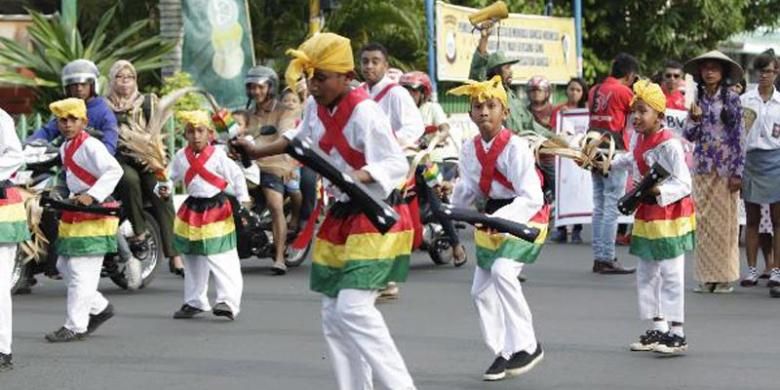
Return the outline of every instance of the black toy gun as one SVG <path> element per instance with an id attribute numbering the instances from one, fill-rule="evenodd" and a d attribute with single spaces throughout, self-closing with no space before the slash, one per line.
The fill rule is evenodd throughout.
<path id="1" fill-rule="evenodd" d="M 501 233 L 507 233 L 523 240 L 530 242 L 534 242 L 540 234 L 540 229 L 531 227 L 526 225 L 502 218 L 483 214 L 475 210 L 454 207 L 445 203 L 440 211 L 452 220 L 464 222 L 479 228 L 488 228 L 493 229 Z"/>
<path id="2" fill-rule="evenodd" d="M 633 190 L 625 194 L 618 202 L 618 208 L 621 213 L 625 215 L 630 215 L 636 210 L 640 202 L 649 202 L 654 203 L 654 196 L 647 194 L 651 189 L 670 176 L 669 172 L 659 164 L 655 163 L 650 170 L 634 188 Z"/>
<path id="3" fill-rule="evenodd" d="M 74 202 L 70 200 L 60 200 L 52 198 L 43 195 L 40 200 L 40 206 L 46 209 L 51 209 L 64 211 L 79 212 L 110 216 L 119 217 L 120 213 L 120 207 L 118 203 L 116 207 L 106 207 L 98 205 L 85 206 Z"/>
<path id="4" fill-rule="evenodd" d="M 371 193 L 364 184 L 357 181 L 349 174 L 339 170 L 328 156 L 319 149 L 312 147 L 310 140 L 301 140 L 294 138 L 288 145 L 285 151 L 290 155 L 327 179 L 350 197 L 350 199 L 362 207 L 362 211 L 379 231 L 384 234 L 389 231 L 400 218 L 396 211 L 388 204 Z"/>

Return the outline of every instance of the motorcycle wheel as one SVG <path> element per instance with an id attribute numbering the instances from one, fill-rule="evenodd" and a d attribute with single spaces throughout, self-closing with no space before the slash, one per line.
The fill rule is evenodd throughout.
<path id="1" fill-rule="evenodd" d="M 297 267 L 301 265 L 305 260 L 309 252 L 312 245 L 311 241 L 302 249 L 298 250 L 294 249 L 289 246 L 287 248 L 287 256 L 285 260 L 285 265 L 289 267 Z"/>
<path id="2" fill-rule="evenodd" d="M 19 288 L 25 284 L 23 281 L 23 275 L 25 275 L 28 268 L 32 266 L 31 262 L 35 261 L 34 259 L 29 262 L 25 263 L 24 260 L 24 255 L 21 250 L 17 250 L 11 277 L 11 293 L 15 294 Z"/>
<path id="3" fill-rule="evenodd" d="M 451 246 L 448 238 L 442 235 L 437 236 L 429 247 L 428 252 L 431 259 L 435 264 L 440 265 L 451 263 L 453 259 Z"/>
<path id="4" fill-rule="evenodd" d="M 143 281 L 138 289 L 142 289 L 150 284 L 154 278 L 157 270 L 165 257 L 162 250 L 162 243 L 161 239 L 160 228 L 157 222 L 150 213 L 144 210 L 144 217 L 146 221 L 148 231 L 151 235 L 151 239 L 149 243 L 150 248 L 146 257 L 140 260 L 142 265 L 141 268 L 142 269 L 141 276 Z M 127 289 L 128 287 L 126 278 L 124 274 L 124 265 L 121 265 L 122 269 L 121 272 L 115 274 L 110 277 L 115 284 L 123 289 Z"/>

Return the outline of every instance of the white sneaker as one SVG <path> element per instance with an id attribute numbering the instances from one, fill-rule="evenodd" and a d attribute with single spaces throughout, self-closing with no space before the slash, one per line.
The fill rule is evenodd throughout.
<path id="1" fill-rule="evenodd" d="M 767 285 L 769 287 L 776 287 L 780 286 L 780 268 L 773 268 L 771 272 L 770 278 Z"/>
<path id="2" fill-rule="evenodd" d="M 740 286 L 745 287 L 751 287 L 757 285 L 760 276 L 758 272 L 756 267 L 749 267 L 748 273 L 740 282 Z"/>

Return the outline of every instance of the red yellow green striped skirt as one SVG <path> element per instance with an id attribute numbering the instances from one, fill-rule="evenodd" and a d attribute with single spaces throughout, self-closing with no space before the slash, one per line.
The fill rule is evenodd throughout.
<path id="1" fill-rule="evenodd" d="M 88 256 L 101 255 L 118 251 L 116 237 L 119 221 L 118 217 L 82 212 L 62 211 L 58 228 L 58 237 L 55 244 L 56 250 L 58 255 L 74 257 L 75 256 Z M 115 201 L 109 201 L 100 205 L 104 207 L 118 207 L 119 203 Z"/>
<path id="2" fill-rule="evenodd" d="M 387 234 L 380 234 L 364 214 L 359 212 L 359 207 L 350 204 L 338 203 L 329 210 L 318 232 L 314 245 L 310 283 L 310 289 L 330 297 L 336 297 L 340 289 L 353 289 L 376 290 L 386 287 L 388 282 L 402 282 L 406 280 L 414 235 L 411 216 L 407 204 L 399 204 L 394 207 L 400 218 Z"/>
<path id="3" fill-rule="evenodd" d="M 655 204 L 640 204 L 636 212 L 631 241 L 630 253 L 635 255 L 644 260 L 662 260 L 674 258 L 694 249 L 696 221 L 695 216 L 694 203 L 690 195 L 666 207 Z"/>
<path id="4" fill-rule="evenodd" d="M 544 205 L 531 219 L 527 224 L 530 227 L 539 229 L 540 233 L 534 242 L 530 242 L 505 233 L 490 234 L 482 229 L 475 229 L 475 238 L 477 265 L 484 270 L 489 270 L 497 259 L 502 258 L 506 258 L 514 260 L 518 262 L 529 264 L 535 262 L 540 253 L 547 236 L 550 211 L 550 205 Z"/>
<path id="5" fill-rule="evenodd" d="M 9 186 L 4 188 L 5 192 L 5 198 L 0 198 L 0 243 L 15 243 L 22 242 L 29 239 L 30 235 L 27 223 L 27 215 L 23 199 L 18 189 L 14 187 Z"/>
<path id="6" fill-rule="evenodd" d="M 174 222 L 174 248 L 182 254 L 205 255 L 223 253 L 236 248 L 236 237 L 232 206 L 228 198 L 223 192 L 211 198 L 188 197 L 180 207 Z"/>

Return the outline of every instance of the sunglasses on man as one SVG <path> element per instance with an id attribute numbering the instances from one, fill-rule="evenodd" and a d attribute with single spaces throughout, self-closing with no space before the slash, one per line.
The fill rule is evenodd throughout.
<path id="1" fill-rule="evenodd" d="M 669 79 L 678 79 L 682 77 L 682 74 L 680 73 L 665 73 L 664 76 L 664 78 Z"/>

